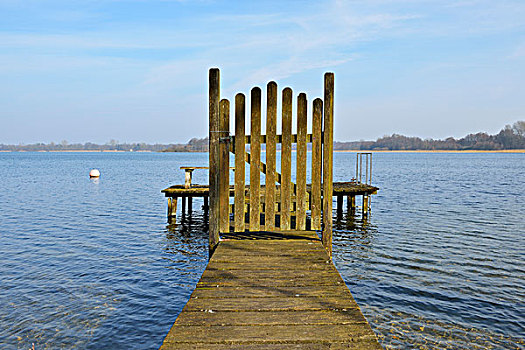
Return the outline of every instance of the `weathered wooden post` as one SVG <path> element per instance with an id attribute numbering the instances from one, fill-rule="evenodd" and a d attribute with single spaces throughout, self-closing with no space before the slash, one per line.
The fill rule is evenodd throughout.
<path id="1" fill-rule="evenodd" d="M 251 91 L 251 133 L 250 156 L 251 160 L 250 165 L 250 214 L 249 231 L 260 231 L 260 174 L 261 170 L 260 161 L 261 148 L 260 146 L 261 124 L 261 89 L 255 86 Z"/>
<path id="2" fill-rule="evenodd" d="M 191 187 L 192 177 L 192 175 L 193 169 L 185 169 L 185 183 L 184 187 L 187 189 Z"/>
<path id="3" fill-rule="evenodd" d="M 220 72 L 218 68 L 212 68 L 209 72 L 209 205 L 210 209 L 209 218 L 209 256 L 211 257 L 219 241 L 219 174 L 220 170 L 219 161 L 219 133 L 220 129 L 219 120 L 220 81 Z"/>
<path id="4" fill-rule="evenodd" d="M 324 120 L 323 175 L 323 221 L 322 242 L 330 257 L 332 256 L 332 225 L 333 227 L 332 210 L 333 180 L 333 112 L 334 90 L 334 73 L 325 73 L 324 80 Z"/>
<path id="5" fill-rule="evenodd" d="M 229 150 L 230 146 L 229 129 L 229 123 L 230 105 L 228 99 L 222 99 L 219 104 L 219 113 L 220 117 L 219 124 L 220 131 L 219 146 L 219 224 L 219 232 L 229 232 Z"/>
<path id="6" fill-rule="evenodd" d="M 292 122 L 292 90 L 287 87 L 282 91 L 282 131 L 281 154 L 281 189 L 280 198 L 281 202 L 280 219 L 280 225 L 282 230 L 290 230 L 291 226 L 291 164 Z"/>
<path id="7" fill-rule="evenodd" d="M 173 220 L 176 218 L 177 206 L 177 197 L 168 197 L 168 218 L 169 220 Z"/>
<path id="8" fill-rule="evenodd" d="M 307 139 L 307 100 L 305 92 L 298 95 L 297 104 L 297 141 L 296 164 L 296 230 L 305 230 L 306 220 L 306 175 Z"/>
<path id="9" fill-rule="evenodd" d="M 311 175 L 312 179 L 311 196 L 311 230 L 321 230 L 321 209 L 322 211 L 321 194 L 322 168 L 322 121 L 323 102 L 320 98 L 316 98 L 313 103 L 312 139 L 312 170 Z"/>
<path id="10" fill-rule="evenodd" d="M 270 231 L 275 229 L 275 209 L 276 171 L 276 130 L 277 108 L 277 85 L 274 81 L 267 83 L 267 105 L 266 128 L 266 164 L 267 166 L 265 186 L 266 193 L 265 194 L 265 230 Z"/>
<path id="11" fill-rule="evenodd" d="M 363 195 L 363 200 L 362 213 L 363 217 L 369 216 L 368 215 L 369 203 L 369 199 L 368 195 Z"/>
<path id="12" fill-rule="evenodd" d="M 238 93 L 235 98 L 235 173 L 234 196 L 234 232 L 245 232 L 245 98 L 244 94 Z"/>
<path id="13" fill-rule="evenodd" d="M 355 195 L 349 195 L 351 196 L 347 196 L 347 208 L 350 209 L 351 212 L 354 212 L 355 210 L 356 205 L 355 202 Z"/>

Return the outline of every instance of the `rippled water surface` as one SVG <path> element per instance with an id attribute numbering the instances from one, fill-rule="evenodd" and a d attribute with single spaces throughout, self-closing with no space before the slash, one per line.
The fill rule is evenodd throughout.
<path id="1" fill-rule="evenodd" d="M 185 181 L 180 165 L 207 165 L 207 154 L 107 153 L 0 153 L 0 349 L 29 349 L 34 342 L 35 348 L 142 349 L 157 348 L 185 303 L 207 262 L 207 223 L 197 199 L 191 216 L 178 216 L 176 224 L 167 225 L 165 200 L 159 191 L 168 185 Z M 381 189 L 373 199 L 371 216 L 364 222 L 359 214 L 346 213 L 335 221 L 334 244 L 334 261 L 385 348 L 524 349 L 525 332 L 525 154 L 456 153 L 374 153 L 374 183 Z M 335 158 L 335 181 L 347 180 L 354 175 L 355 153 L 336 153 Z M 91 168 L 99 168 L 103 176 L 98 180 L 90 180 L 87 175 Z M 194 182 L 207 183 L 207 173 L 195 171 Z"/>

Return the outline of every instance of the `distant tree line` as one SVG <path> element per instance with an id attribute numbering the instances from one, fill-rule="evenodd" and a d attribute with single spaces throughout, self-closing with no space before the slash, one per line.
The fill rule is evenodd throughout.
<path id="1" fill-rule="evenodd" d="M 422 139 L 418 137 L 409 137 L 396 134 L 381 137 L 375 141 L 334 142 L 334 150 L 493 150 L 516 149 L 525 149 L 525 121 L 519 121 L 511 125 L 506 125 L 498 134 L 492 135 L 485 133 L 470 134 L 460 139 L 449 137 L 444 140 Z M 187 144 L 157 144 L 135 143 L 120 143 L 116 140 L 112 140 L 103 145 L 92 143 L 69 143 L 65 141 L 58 143 L 52 142 L 48 144 L 40 143 L 25 145 L 8 145 L 0 144 L 0 151 L 142 151 L 165 152 L 208 152 L 208 137 L 204 138 L 192 138 Z"/>
<path id="2" fill-rule="evenodd" d="M 208 152 L 209 146 L 208 137 L 198 139 L 200 138 L 193 138 L 186 144 L 181 144 L 171 145 L 165 148 L 162 152 Z"/>
<path id="3" fill-rule="evenodd" d="M 418 137 L 411 137 L 395 134 L 388 136 L 384 136 L 374 141 L 334 142 L 334 149 L 337 150 L 493 150 L 516 149 L 525 149 L 525 121 L 519 121 L 511 125 L 506 125 L 498 134 L 492 135 L 485 133 L 470 134 L 462 138 L 458 139 L 451 137 L 444 140 L 422 139 Z"/>
<path id="4" fill-rule="evenodd" d="M 0 144 L 0 151 L 154 151 L 156 152 L 165 150 L 167 147 L 176 146 L 174 145 L 155 144 L 137 143 L 120 143 L 116 140 L 112 140 L 104 144 L 97 144 L 89 142 L 85 143 L 70 143 L 64 140 L 63 142 L 57 143 L 52 142 L 47 144 L 43 143 L 10 145 Z"/>

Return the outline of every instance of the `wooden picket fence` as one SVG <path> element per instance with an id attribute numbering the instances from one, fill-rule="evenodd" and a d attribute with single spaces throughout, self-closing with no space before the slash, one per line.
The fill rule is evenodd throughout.
<path id="1" fill-rule="evenodd" d="M 250 100 L 250 133 L 245 131 L 246 113 L 246 96 L 240 92 L 235 96 L 234 117 L 234 135 L 230 137 L 230 102 L 226 99 L 220 99 L 220 71 L 216 67 L 209 70 L 209 220 L 209 246 L 211 255 L 219 241 L 219 233 L 270 231 L 305 230 L 308 209 L 310 213 L 310 230 L 322 230 L 322 243 L 331 255 L 332 227 L 333 147 L 334 73 L 324 74 L 324 99 L 317 98 L 313 100 L 311 117 L 312 133 L 308 135 L 307 95 L 301 92 L 297 97 L 296 112 L 297 134 L 292 134 L 293 112 L 293 91 L 288 86 L 282 90 L 281 115 L 282 134 L 276 135 L 278 113 L 277 108 L 278 88 L 275 82 L 268 82 L 266 90 L 266 135 L 261 134 L 261 90 L 258 86 L 251 89 Z M 230 205 L 230 152 L 234 154 L 234 166 L 233 205 Z M 311 143 L 311 184 L 306 184 L 308 143 Z M 292 180 L 292 146 L 296 143 L 296 177 Z M 277 144 L 281 144 L 281 173 L 276 172 Z M 261 144 L 266 144 L 266 162 L 261 161 Z M 246 163 L 249 163 L 249 186 L 245 185 Z M 265 174 L 265 186 L 261 186 L 260 173 Z M 232 208 L 233 220 L 229 220 Z M 245 151 L 249 144 L 249 152 Z"/>

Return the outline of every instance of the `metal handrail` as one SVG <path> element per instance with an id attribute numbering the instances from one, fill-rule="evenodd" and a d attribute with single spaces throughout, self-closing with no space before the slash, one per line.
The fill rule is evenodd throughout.
<path id="1" fill-rule="evenodd" d="M 356 174 L 355 178 L 357 183 L 361 184 L 363 183 L 371 186 L 372 174 L 372 152 L 359 152 L 355 155 L 357 156 L 356 161 Z M 363 157 L 365 162 L 365 175 L 363 172 Z M 364 183 L 363 180 L 363 175 L 364 175 Z"/>

